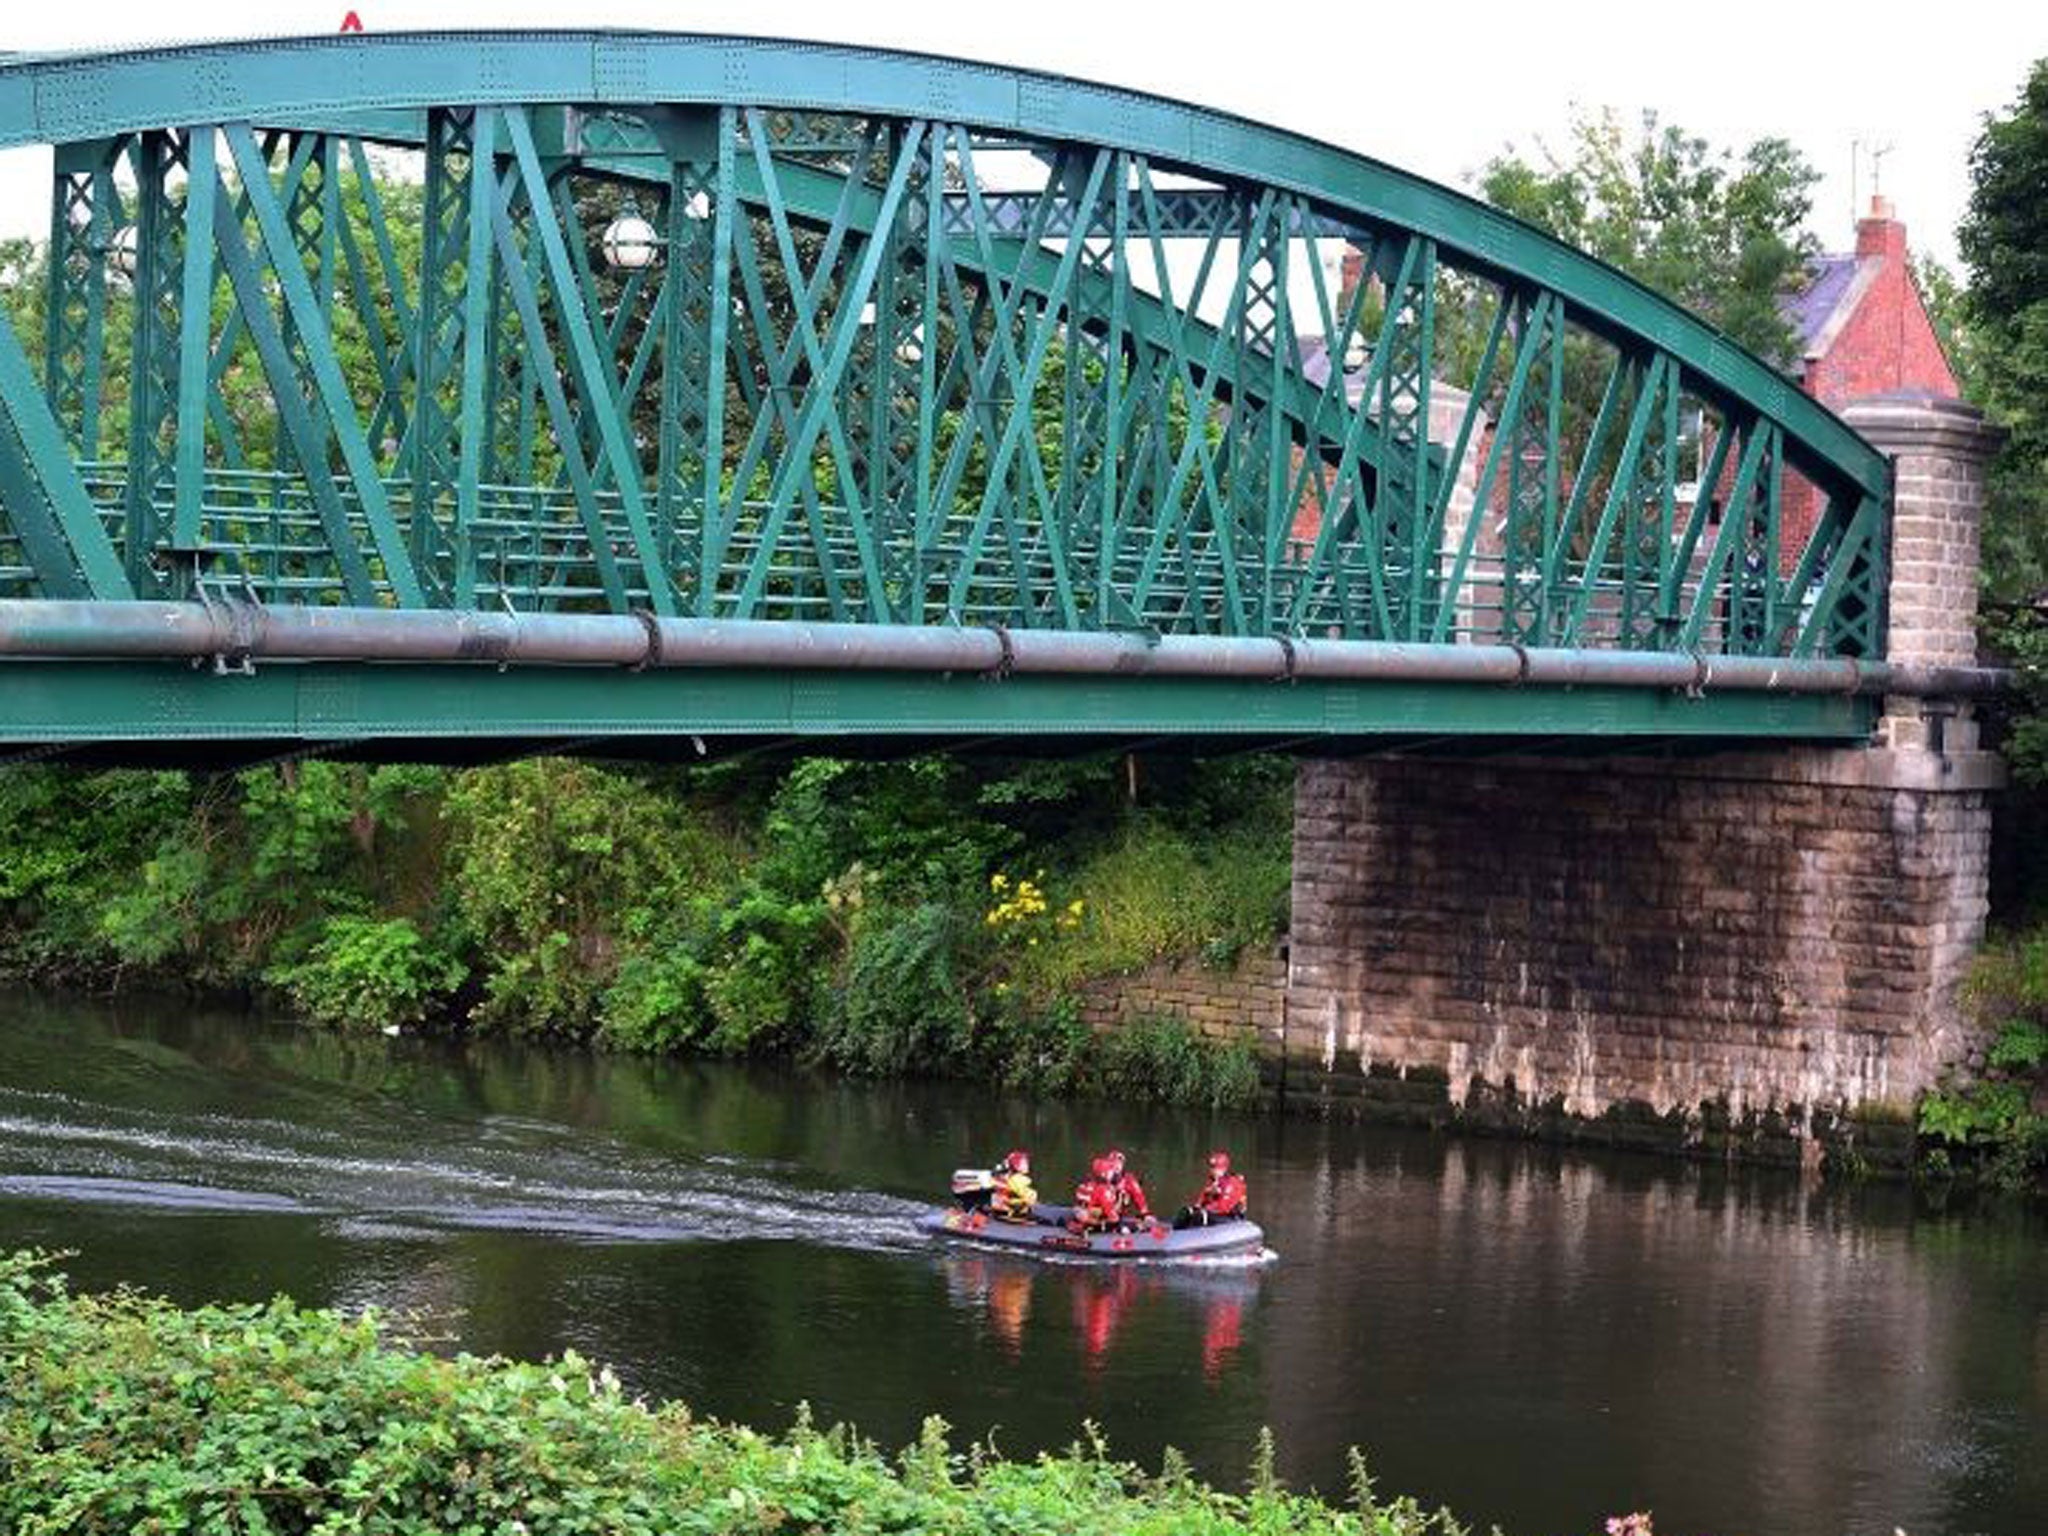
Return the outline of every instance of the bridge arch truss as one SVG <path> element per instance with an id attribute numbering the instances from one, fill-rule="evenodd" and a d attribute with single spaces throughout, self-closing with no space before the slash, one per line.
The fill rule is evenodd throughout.
<path id="1" fill-rule="evenodd" d="M 635 619 L 653 636 L 761 624 L 989 632 L 1005 669 L 1041 635 L 1166 649 L 1262 642 L 1296 675 L 1298 654 L 1508 653 L 1525 681 L 1533 654 L 1613 652 L 1612 678 L 1783 677 L 1837 695 L 1882 654 L 1889 471 L 1880 454 L 1774 370 L 1633 280 L 1457 193 L 1336 148 L 1209 111 L 1106 87 L 953 60 L 763 40 L 593 32 L 333 37 L 0 62 L 0 145 L 49 144 L 55 155 L 48 260 L 40 293 L 0 340 L 0 634 L 54 655 L 101 615 L 51 605 L 124 603 L 410 615 Z"/>

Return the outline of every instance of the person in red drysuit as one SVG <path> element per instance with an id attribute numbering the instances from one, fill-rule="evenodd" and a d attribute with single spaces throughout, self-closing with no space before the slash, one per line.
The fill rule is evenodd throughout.
<path id="1" fill-rule="evenodd" d="M 1142 1185 L 1134 1173 L 1127 1171 L 1124 1154 L 1120 1150 L 1111 1149 L 1103 1159 L 1110 1165 L 1110 1182 L 1118 1196 L 1118 1223 L 1127 1227 L 1151 1223 L 1152 1218 Z"/>
<path id="2" fill-rule="evenodd" d="M 1118 1222 L 1120 1203 L 1118 1191 L 1112 1180 L 1113 1165 L 1107 1157 L 1099 1157 L 1092 1162 L 1090 1176 L 1078 1185 L 1075 1194 L 1072 1224 L 1080 1231 L 1103 1231 L 1114 1227 Z"/>
<path id="3" fill-rule="evenodd" d="M 1216 1222 L 1243 1218 L 1247 1214 L 1248 1194 L 1245 1178 L 1232 1172 L 1228 1153 L 1219 1150 L 1210 1155 L 1208 1180 L 1189 1206 L 1183 1208 L 1175 1220 L 1176 1228 L 1211 1225 Z"/>

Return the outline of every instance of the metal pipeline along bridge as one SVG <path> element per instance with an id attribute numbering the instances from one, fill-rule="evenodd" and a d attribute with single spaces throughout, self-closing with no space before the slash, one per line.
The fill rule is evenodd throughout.
<path id="1" fill-rule="evenodd" d="M 0 338 L 0 756 L 230 763 L 288 750 L 458 757 L 532 747 L 657 755 L 806 740 L 1027 747 L 1181 739 L 1302 747 L 1862 740 L 1883 696 L 1968 687 L 1970 675 L 1884 662 L 1890 471 L 1885 456 L 1766 364 L 1633 280 L 1458 193 L 1298 135 L 1150 96 L 998 67 L 862 49 L 723 37 L 571 32 L 349 36 L 0 60 L 0 145 L 54 148 L 47 268 L 17 272 Z"/>

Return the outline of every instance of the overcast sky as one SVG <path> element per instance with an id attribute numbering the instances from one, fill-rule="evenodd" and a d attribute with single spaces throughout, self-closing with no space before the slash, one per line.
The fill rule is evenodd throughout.
<path id="1" fill-rule="evenodd" d="M 1984 112 L 2013 102 L 2030 62 L 2048 54 L 2048 1 L 1958 0 L 1909 6 L 1885 0 L 1722 0 L 1714 5 L 1465 0 L 1393 5 L 1360 0 L 1154 5 L 1132 0 L 867 4 L 838 0 L 361 0 L 354 6 L 368 29 L 609 25 L 818 38 L 896 46 L 1029 66 L 1148 90 L 1296 129 L 1459 187 L 1502 146 L 1562 142 L 1571 107 L 1649 110 L 1725 146 L 1772 134 L 1792 140 L 1825 174 L 1811 224 L 1830 250 L 1851 239 L 1851 142 L 1888 146 L 1881 177 L 1916 245 L 1954 263 L 1954 227 L 1967 201 L 1967 156 Z M 111 48 L 163 39 L 335 32 L 348 0 L 101 0 L 68 6 L 6 0 L 0 49 Z M 47 226 L 47 156 L 20 151 L 0 153 L 0 234 L 43 233 Z"/>

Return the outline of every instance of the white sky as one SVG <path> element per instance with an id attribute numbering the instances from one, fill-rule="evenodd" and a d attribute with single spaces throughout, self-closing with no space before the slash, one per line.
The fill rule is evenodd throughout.
<path id="1" fill-rule="evenodd" d="M 2032 60 L 2048 54 L 2048 2 L 1949 0 L 1938 6 L 1882 0 L 1721 0 L 1711 3 L 1454 0 L 1436 5 L 1375 0 L 1267 0 L 1257 3 L 1040 0 L 1023 6 L 979 0 L 902 0 L 886 5 L 810 0 L 355 0 L 365 26 L 380 32 L 433 27 L 624 26 L 817 38 L 895 46 L 1028 66 L 1144 89 L 1296 129 L 1461 188 L 1492 153 L 1511 143 L 1533 153 L 1539 138 L 1561 144 L 1571 105 L 1617 108 L 1629 117 L 1647 107 L 1720 145 L 1737 146 L 1768 133 L 1791 139 L 1826 174 L 1811 222 L 1830 250 L 1851 239 L 1850 143 L 1889 144 L 1882 179 L 1916 245 L 1954 264 L 1954 227 L 1968 198 L 1967 155 L 1985 111 L 2010 105 Z M 0 50 L 113 47 L 166 39 L 334 32 L 350 0 L 90 0 L 73 8 L 5 0 Z M 47 231 L 47 156 L 37 151 L 0 151 L 0 235 Z"/>

